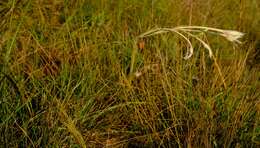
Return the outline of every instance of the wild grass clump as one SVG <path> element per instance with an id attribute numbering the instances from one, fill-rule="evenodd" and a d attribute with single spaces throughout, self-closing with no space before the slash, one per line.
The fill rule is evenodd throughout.
<path id="1" fill-rule="evenodd" d="M 257 53 L 259 40 L 258 23 L 260 18 L 258 0 L 245 1 L 229 0 L 224 1 L 214 0 L 201 0 L 197 1 L 185 0 L 166 1 L 136 0 L 121 1 L 99 0 L 56 1 L 48 0 L 40 1 L 10 0 L 0 2 L 0 135 L 0 147 L 258 147 L 260 139 L 259 66 Z M 172 28 L 160 26 L 179 26 Z M 222 38 L 226 39 L 232 43 L 226 42 Z"/>

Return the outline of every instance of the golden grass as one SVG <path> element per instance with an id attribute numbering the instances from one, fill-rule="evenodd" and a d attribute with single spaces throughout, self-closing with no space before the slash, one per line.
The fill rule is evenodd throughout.
<path id="1" fill-rule="evenodd" d="M 0 109 L 0 143 L 5 147 L 240 147 L 258 147 L 260 139 L 259 100 L 259 70 L 257 66 L 258 40 L 259 0 L 229 0 L 225 1 L 213 0 L 200 0 L 196 1 L 186 0 L 163 1 L 137 0 L 122 1 L 100 0 L 54 1 L 48 0 L 40 1 L 11 0 L 0 2 Z M 168 26 L 178 26 L 172 28 Z"/>

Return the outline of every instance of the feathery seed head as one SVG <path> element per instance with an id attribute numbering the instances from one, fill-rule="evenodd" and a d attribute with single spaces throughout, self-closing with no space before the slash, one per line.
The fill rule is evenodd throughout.
<path id="1" fill-rule="evenodd" d="M 242 43 L 238 40 L 244 36 L 244 33 L 232 30 L 223 30 L 223 31 L 220 35 L 224 37 L 228 40 L 232 42 L 233 42 Z"/>

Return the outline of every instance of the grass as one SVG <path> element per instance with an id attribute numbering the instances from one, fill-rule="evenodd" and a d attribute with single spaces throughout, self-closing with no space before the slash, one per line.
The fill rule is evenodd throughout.
<path id="1" fill-rule="evenodd" d="M 98 0 L 56 1 L 11 0 L 0 2 L 0 96 L 0 147 L 260 147 L 260 115 L 259 50 L 260 36 L 259 32 L 260 4 L 257 0 L 229 0 L 225 1 L 207 0 L 143 1 L 134 0 L 122 1 Z M 242 38 L 239 32 L 245 33 Z"/>

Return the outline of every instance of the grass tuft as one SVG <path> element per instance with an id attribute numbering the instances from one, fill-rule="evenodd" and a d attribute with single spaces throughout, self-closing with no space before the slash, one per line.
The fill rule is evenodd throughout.
<path id="1" fill-rule="evenodd" d="M 148 0 L 124 0 L 119 1 L 103 0 L 78 0 L 74 1 L 50 0 L 39 1 L 25 0 L 0 1 L 0 147 L 189 147 L 259 147 L 260 139 L 260 107 L 259 98 L 260 94 L 259 69 L 259 0 L 228 0 L 224 1 L 214 0 L 182 0 L 168 1 Z"/>

